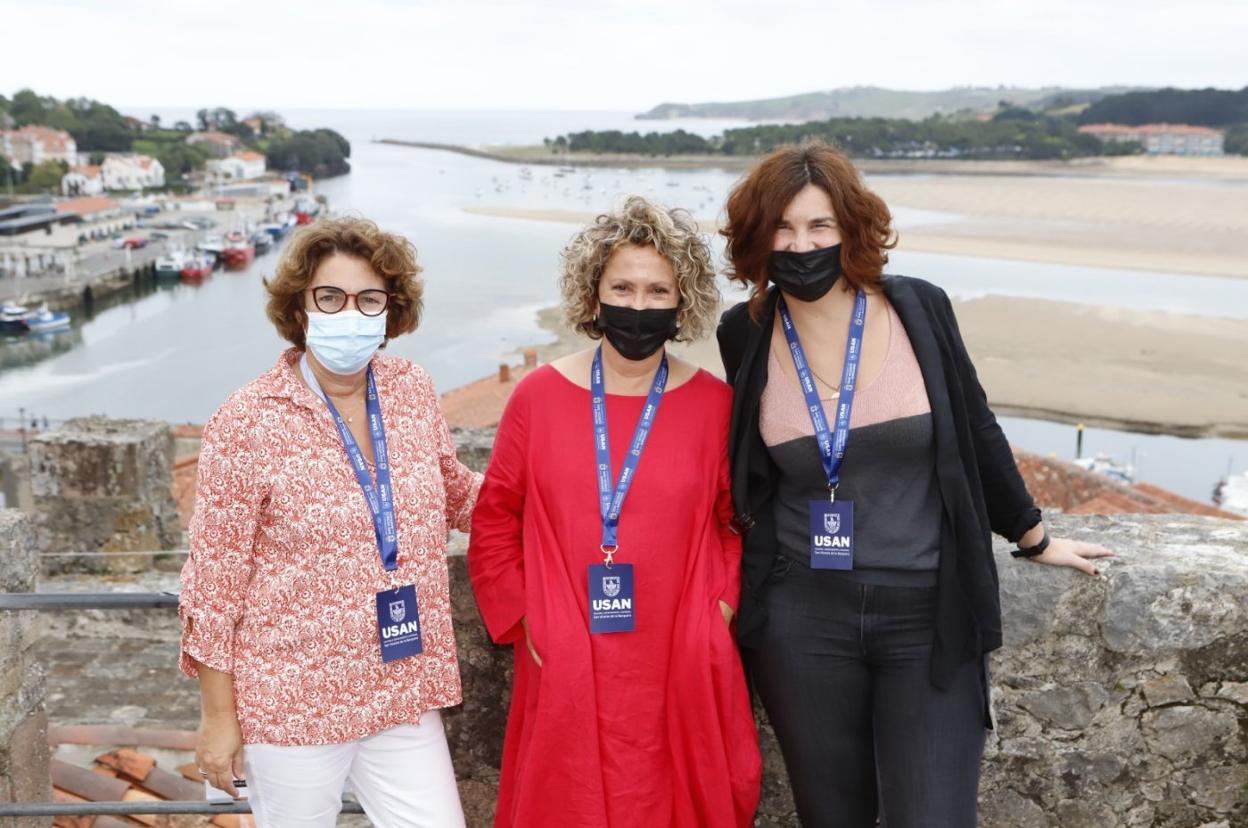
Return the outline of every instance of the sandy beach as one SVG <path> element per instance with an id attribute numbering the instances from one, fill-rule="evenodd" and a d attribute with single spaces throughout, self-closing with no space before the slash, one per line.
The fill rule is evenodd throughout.
<path id="1" fill-rule="evenodd" d="M 925 222 L 900 231 L 898 250 L 1248 279 L 1248 182 L 1218 184 L 1200 181 L 1165 181 L 1109 177 L 1054 178 L 989 175 L 892 176 L 868 176 L 868 183 L 890 206 L 951 214 L 948 221 Z M 471 214 L 583 224 L 593 219 L 593 213 L 535 208 L 503 208 L 487 206 L 466 208 Z M 705 233 L 718 230 L 720 217 L 702 215 L 697 218 Z"/>
<path id="2" fill-rule="evenodd" d="M 923 221 L 901 231 L 899 250 L 1248 279 L 1248 159 L 1125 158 L 1099 164 L 1113 174 L 1046 176 L 1018 174 L 997 164 L 974 175 L 868 175 L 868 182 L 892 206 L 951 214 L 950 220 Z M 1248 438 L 1248 321 L 1049 301 L 992 296 L 956 303 L 963 332 L 993 406 L 1000 413 L 1176 435 Z M 475 214 L 581 225 L 594 219 L 590 212 L 481 206 L 466 209 Z M 542 361 L 586 343 L 563 330 L 556 311 L 540 314 L 543 327 L 559 335 L 558 342 L 541 350 Z M 722 372 L 714 341 L 677 348 L 679 352 L 716 374 Z M 721 217 L 697 216 L 703 232 L 715 232 Z"/>
<path id="3" fill-rule="evenodd" d="M 1248 362 L 1241 357 L 1248 345 L 1248 320 L 1219 319 L 1027 299 L 990 297 L 954 303 L 961 329 L 991 403 L 997 413 L 1153 433 L 1248 438 Z M 558 339 L 537 349 L 541 363 L 590 345 L 589 341 L 566 327 L 557 308 L 539 312 L 539 324 Z M 723 371 L 714 337 L 695 343 L 674 345 L 673 352 L 722 378 Z"/>

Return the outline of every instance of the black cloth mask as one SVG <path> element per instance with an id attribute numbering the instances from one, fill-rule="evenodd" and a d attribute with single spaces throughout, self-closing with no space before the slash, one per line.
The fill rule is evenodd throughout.
<path id="1" fill-rule="evenodd" d="M 801 301 L 810 302 L 819 299 L 830 291 L 841 274 L 840 256 L 841 243 L 832 246 L 803 252 L 785 251 L 774 251 L 769 255 L 768 270 L 771 281 L 783 292 Z"/>
<path id="2" fill-rule="evenodd" d="M 595 328 L 601 331 L 619 354 L 629 360 L 640 361 L 650 356 L 676 335 L 678 328 L 678 308 L 643 309 L 639 310 L 629 307 L 600 304 L 599 314 L 595 322 Z"/>

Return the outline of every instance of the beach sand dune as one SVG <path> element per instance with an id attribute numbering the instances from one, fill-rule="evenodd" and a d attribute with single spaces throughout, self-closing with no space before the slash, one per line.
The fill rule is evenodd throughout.
<path id="1" fill-rule="evenodd" d="M 954 304 L 961 330 L 993 408 L 1000 415 L 1030 416 L 1065 422 L 1185 436 L 1215 436 L 1248 438 L 1248 361 L 1241 356 L 1248 351 L 1248 320 L 1222 319 L 1017 298 L 987 297 Z M 557 308 L 541 311 L 538 324 L 558 337 L 555 342 L 538 347 L 541 362 L 591 345 L 589 340 L 567 329 Z M 714 337 L 699 342 L 674 345 L 672 351 L 720 377 L 724 375 Z"/>

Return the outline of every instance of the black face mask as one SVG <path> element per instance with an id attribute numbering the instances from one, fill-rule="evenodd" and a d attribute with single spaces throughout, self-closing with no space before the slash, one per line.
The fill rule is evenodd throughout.
<path id="1" fill-rule="evenodd" d="M 652 355 L 667 341 L 675 336 L 678 328 L 677 324 L 678 308 L 647 309 L 639 310 L 628 307 L 600 304 L 599 315 L 595 323 L 596 329 L 603 332 L 616 351 L 629 360 L 640 361 Z"/>
<path id="2" fill-rule="evenodd" d="M 815 301 L 829 292 L 841 274 L 840 257 L 841 247 L 839 243 L 830 247 L 816 249 L 804 252 L 774 251 L 769 255 L 768 270 L 771 280 L 780 290 L 798 300 L 808 302 Z"/>

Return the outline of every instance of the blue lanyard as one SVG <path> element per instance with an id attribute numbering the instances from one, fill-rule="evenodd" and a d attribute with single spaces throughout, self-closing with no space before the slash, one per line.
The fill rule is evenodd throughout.
<path id="1" fill-rule="evenodd" d="M 370 435 L 375 457 L 377 480 L 375 484 L 368 471 L 365 458 L 349 428 L 329 398 L 322 390 L 306 363 L 306 355 L 301 368 L 304 376 L 314 390 L 325 402 L 337 427 L 355 474 L 369 507 L 383 567 L 388 571 L 397 570 L 397 534 L 386 438 L 372 368 L 368 367 L 366 406 Z"/>
<path id="2" fill-rule="evenodd" d="M 822 461 L 827 477 L 831 498 L 835 500 L 835 490 L 839 483 L 839 473 L 847 445 L 859 363 L 865 329 L 866 294 L 860 289 L 857 293 L 850 322 L 840 388 L 840 394 L 834 433 L 829 431 L 827 418 L 808 364 L 784 298 L 780 298 L 778 307 L 785 336 L 788 343 L 811 418 Z"/>
<path id="3" fill-rule="evenodd" d="M 637 423 L 630 448 L 613 491 L 611 485 L 612 476 L 602 364 L 602 349 L 600 345 L 595 355 L 591 372 L 591 396 L 597 467 L 597 479 L 603 528 L 601 548 L 608 565 L 618 546 L 617 537 L 619 519 L 625 498 L 634 480 L 641 455 L 655 420 L 669 374 L 667 358 L 664 354 L 647 397 L 645 407 Z"/>

